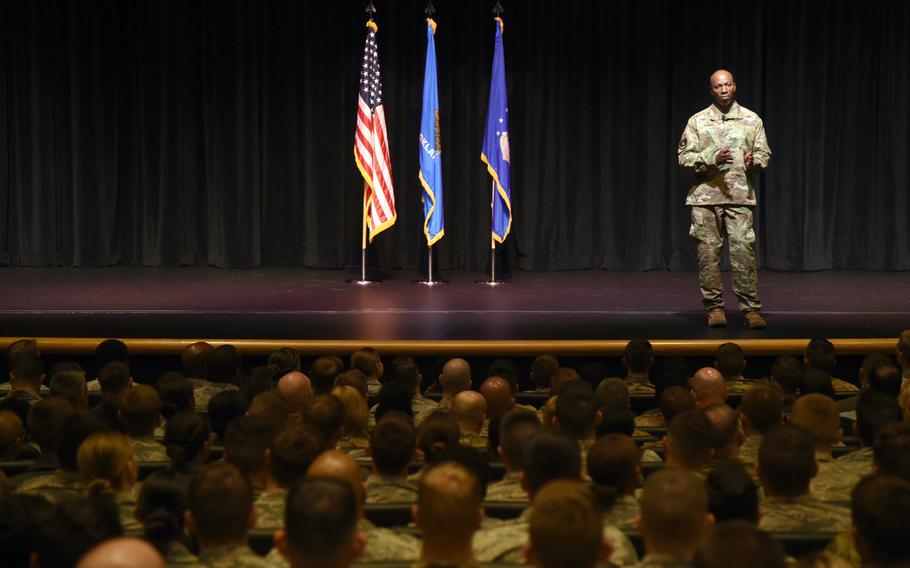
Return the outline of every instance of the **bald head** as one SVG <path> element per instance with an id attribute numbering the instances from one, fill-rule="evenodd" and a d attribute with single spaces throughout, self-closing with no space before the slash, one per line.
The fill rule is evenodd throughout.
<path id="1" fill-rule="evenodd" d="M 184 348 L 181 354 L 181 362 L 187 377 L 204 378 L 207 376 L 205 357 L 215 348 L 207 342 L 196 342 L 188 345 Z"/>
<path id="2" fill-rule="evenodd" d="M 313 392 L 310 379 L 304 373 L 297 371 L 293 371 L 282 376 L 278 383 L 278 392 L 287 404 L 291 413 L 300 413 L 313 396 Z"/>
<path id="3" fill-rule="evenodd" d="M 712 86 L 718 81 L 724 78 L 727 78 L 731 81 L 735 81 L 732 72 L 724 69 L 718 69 L 710 76 L 709 81 Z"/>
<path id="4" fill-rule="evenodd" d="M 694 393 L 696 409 L 700 410 L 713 404 L 725 404 L 729 395 L 727 388 L 722 375 L 717 369 L 710 367 L 704 367 L 696 372 L 689 382 L 690 390 Z"/>
<path id="5" fill-rule="evenodd" d="M 332 449 L 322 452 L 312 463 L 306 473 L 306 477 L 311 478 L 315 477 L 336 479 L 349 485 L 357 498 L 359 516 L 362 516 L 364 499 L 366 491 L 361 470 L 353 458 L 339 450 Z"/>
<path id="6" fill-rule="evenodd" d="M 483 519 L 482 494 L 480 483 L 476 476 L 463 465 L 452 462 L 446 462 L 432 468 L 421 479 L 419 483 L 417 505 L 414 511 L 414 519 L 423 536 L 425 542 L 454 539 L 470 541 Z"/>
<path id="7" fill-rule="evenodd" d="M 166 563 L 158 551 L 144 540 L 133 537 L 124 537 L 109 540 L 102 543 L 92 549 L 84 555 L 77 565 L 77 568 L 164 568 Z"/>
<path id="8" fill-rule="evenodd" d="M 454 397 L 457 393 L 471 388 L 471 370 L 470 366 L 466 360 L 459 358 L 452 358 L 445 364 L 439 377 L 439 382 L 443 390 L 444 395 L 448 397 Z"/>
<path id="9" fill-rule="evenodd" d="M 736 90 L 736 84 L 732 73 L 723 69 L 719 69 L 712 74 L 709 81 L 711 90 L 715 103 L 721 110 L 725 111 L 731 107 L 734 101 L 734 97 Z"/>
<path id="10" fill-rule="evenodd" d="M 490 418 L 499 418 L 515 407 L 515 397 L 508 382 L 504 379 L 500 377 L 490 377 L 480 386 L 480 393 L 486 402 L 487 414 Z"/>
<path id="11" fill-rule="evenodd" d="M 462 430 L 468 430 L 479 432 L 485 418 L 487 409 L 487 405 L 484 398 L 479 392 L 466 390 L 457 394 L 453 400 L 450 411 Z"/>

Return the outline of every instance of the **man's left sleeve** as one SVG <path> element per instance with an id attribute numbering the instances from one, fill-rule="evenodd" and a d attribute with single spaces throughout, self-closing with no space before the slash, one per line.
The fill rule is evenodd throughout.
<path id="1" fill-rule="evenodd" d="M 763 169 L 767 168 L 771 157 L 771 151 L 767 141 L 762 121 L 758 118 L 757 123 L 752 151 L 753 161 L 753 167 Z"/>

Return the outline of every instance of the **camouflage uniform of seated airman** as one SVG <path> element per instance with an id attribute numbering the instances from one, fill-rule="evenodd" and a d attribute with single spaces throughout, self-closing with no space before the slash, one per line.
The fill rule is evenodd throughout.
<path id="1" fill-rule="evenodd" d="M 207 566 L 209 568 L 274 568 L 274 564 L 269 560 L 259 556 L 254 552 L 245 544 L 231 544 L 207 549 L 201 552 L 198 557 L 200 564 Z"/>
<path id="2" fill-rule="evenodd" d="M 369 459 L 365 451 L 369 444 L 369 439 L 365 437 L 353 436 L 344 436 L 336 444 L 335 450 L 336 449 L 347 454 L 353 459 Z"/>
<path id="3" fill-rule="evenodd" d="M 130 438 L 130 442 L 132 446 L 135 460 L 140 463 L 162 463 L 170 461 L 165 446 L 151 438 Z"/>
<path id="4" fill-rule="evenodd" d="M 658 408 L 654 408 L 645 411 L 635 418 L 635 424 L 636 428 L 666 428 L 667 426 L 662 412 Z"/>
<path id="5" fill-rule="evenodd" d="M 58 469 L 51 473 L 30 478 L 24 481 L 17 486 L 14 493 L 40 495 L 52 503 L 56 502 L 63 498 L 84 493 L 85 486 L 80 472 L 74 472 Z"/>
<path id="6" fill-rule="evenodd" d="M 366 504 L 375 504 L 408 503 L 416 502 L 417 494 L 417 484 L 409 480 L 396 477 L 388 477 L 377 474 L 371 474 L 367 480 L 366 485 L 367 489 Z"/>
<path id="7" fill-rule="evenodd" d="M 818 472 L 811 482 L 810 489 L 811 494 L 822 501 L 849 505 L 851 498 L 851 492 L 857 481 L 853 474 L 838 465 L 836 460 L 832 457 L 831 453 L 816 452 L 816 462 L 818 466 Z"/>
<path id="8" fill-rule="evenodd" d="M 164 555 L 165 565 L 169 568 L 176 566 L 199 566 L 200 564 L 198 557 L 191 553 L 184 544 L 178 541 L 172 541 L 167 546 L 166 554 Z"/>
<path id="9" fill-rule="evenodd" d="M 745 464 L 757 464 L 759 449 L 763 439 L 763 435 L 754 435 L 744 440 L 740 448 L 738 459 Z"/>
<path id="10" fill-rule="evenodd" d="M 194 405 L 197 410 L 206 410 L 210 399 L 220 392 L 226 391 L 239 390 L 237 386 L 229 383 L 210 381 L 203 379 L 198 379 L 190 378 L 188 379 L 193 387 L 194 399 Z"/>
<path id="11" fill-rule="evenodd" d="M 841 532 L 849 530 L 852 523 L 849 509 L 845 507 L 823 502 L 811 495 L 807 494 L 797 497 L 767 497 L 760 503 L 760 511 L 759 528 L 766 531 L 783 532 L 791 531 L 802 532 Z"/>
<path id="12" fill-rule="evenodd" d="M 618 497 L 608 512 L 604 515 L 604 524 L 608 526 L 613 526 L 625 531 L 630 530 L 637 530 L 636 520 L 640 513 L 640 507 L 638 499 L 633 495 L 623 495 Z"/>
<path id="13" fill-rule="evenodd" d="M 488 440 L 486 436 L 482 433 L 466 432 L 462 432 L 459 439 L 459 443 L 463 446 L 482 450 L 487 448 Z"/>
<path id="14" fill-rule="evenodd" d="M 655 387 L 652 383 L 646 382 L 642 382 L 626 377 L 624 381 L 628 388 L 630 395 L 655 395 Z"/>
<path id="15" fill-rule="evenodd" d="M 758 381 L 746 379 L 742 375 L 730 378 L 724 377 L 725 386 L 730 394 L 743 394 L 757 384 Z"/>
<path id="16" fill-rule="evenodd" d="M 113 495 L 113 499 L 118 511 L 118 514 L 123 530 L 129 532 L 137 532 L 142 530 L 143 526 L 135 517 L 135 512 L 137 504 L 138 484 L 133 491 L 124 491 L 118 492 Z"/>
<path id="17" fill-rule="evenodd" d="M 259 494 L 254 503 L 257 510 L 257 515 L 254 528 L 267 530 L 272 529 L 278 529 L 284 527 L 284 517 L 287 495 L 286 489 L 275 489 L 273 490 L 266 490 Z"/>
<path id="18" fill-rule="evenodd" d="M 520 481 L 521 473 L 518 471 L 514 472 L 507 472 L 503 479 L 488 486 L 485 501 L 491 502 L 528 503 L 528 495 L 521 487 Z"/>
<path id="19" fill-rule="evenodd" d="M 357 560 L 357 564 L 396 563 L 416 562 L 420 554 L 420 544 L 419 540 L 409 535 L 399 533 L 387 528 L 377 527 L 365 519 L 359 519 L 357 527 L 359 532 L 363 533 L 366 538 L 366 545 L 362 554 Z M 277 549 L 273 548 L 266 557 L 275 567 L 284 567 L 289 565 Z"/>
<path id="20" fill-rule="evenodd" d="M 689 568 L 693 565 L 690 561 L 683 559 L 667 555 L 655 554 L 648 554 L 638 563 L 631 568 Z"/>

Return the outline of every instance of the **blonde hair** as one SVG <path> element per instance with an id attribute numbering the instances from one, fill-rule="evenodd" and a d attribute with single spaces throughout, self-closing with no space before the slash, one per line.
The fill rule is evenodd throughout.
<path id="1" fill-rule="evenodd" d="M 839 410 L 834 400 L 827 396 L 816 393 L 805 395 L 797 399 L 792 408 L 790 422 L 805 429 L 810 435 L 816 448 L 833 444 L 838 441 L 838 431 L 840 427 L 840 417 Z"/>
<path id="2" fill-rule="evenodd" d="M 369 411 L 367 405 L 362 396 L 354 387 L 348 386 L 340 386 L 332 389 L 331 394 L 335 395 L 342 401 L 345 411 L 344 427 L 346 435 L 356 437 L 365 437 L 367 434 Z"/>
<path id="3" fill-rule="evenodd" d="M 135 475 L 132 446 L 129 439 L 124 435 L 118 432 L 100 432 L 90 436 L 80 445 L 77 455 L 77 462 L 81 473 L 86 483 L 86 490 L 89 495 L 110 494 L 131 488 L 135 481 Z"/>

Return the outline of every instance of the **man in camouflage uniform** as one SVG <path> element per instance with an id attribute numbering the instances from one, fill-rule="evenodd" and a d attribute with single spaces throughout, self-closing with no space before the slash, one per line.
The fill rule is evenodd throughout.
<path id="1" fill-rule="evenodd" d="M 366 483 L 367 489 L 366 504 L 398 503 L 413 503 L 417 497 L 417 485 L 407 479 L 408 468 L 416 457 L 417 443 L 417 432 L 409 417 L 402 413 L 393 411 L 383 416 L 376 426 L 368 450 L 373 463 L 373 470 Z"/>
<path id="2" fill-rule="evenodd" d="M 709 313 L 708 324 L 713 327 L 726 327 L 720 263 L 724 227 L 729 241 L 734 290 L 749 328 L 762 329 L 767 325 L 758 313 L 763 305 L 757 294 L 757 268 L 753 245 L 755 239 L 752 208 L 757 204 L 754 190 L 747 173 L 766 169 L 771 156 L 761 119 L 754 113 L 735 102 L 736 85 L 732 73 L 719 69 L 709 78 L 714 104 L 690 118 L 679 143 L 678 160 L 680 166 L 694 169 L 695 179 L 685 203 L 692 207 L 690 236 L 698 241 L 699 276 L 704 305 Z"/>
<path id="3" fill-rule="evenodd" d="M 287 493 L 294 483 L 306 475 L 308 469 L 321 451 L 321 440 L 316 432 L 297 424 L 293 424 L 286 427 L 275 436 L 271 443 L 266 461 L 268 476 L 264 489 L 255 499 L 257 514 L 254 529 L 279 529 L 284 526 L 284 516 Z"/>
<path id="4" fill-rule="evenodd" d="M 140 463 L 160 463 L 169 461 L 164 445 L 156 441 L 153 436 L 155 430 L 161 421 L 162 402 L 158 393 L 152 386 L 137 384 L 128 388 L 121 398 L 120 419 L 132 445 L 135 459 Z"/>
<path id="5" fill-rule="evenodd" d="M 605 542 L 602 532 L 602 511 L 588 487 L 580 481 L 556 480 L 546 485 L 535 497 L 535 506 L 529 517 L 529 540 L 526 556 L 530 564 L 541 567 L 568 566 L 583 568 L 592 568 L 608 561 L 612 552 L 611 545 Z"/>
<path id="6" fill-rule="evenodd" d="M 528 497 L 520 482 L 523 453 L 533 439 L 541 430 L 541 425 L 536 413 L 516 409 L 507 413 L 501 420 L 499 445 L 498 452 L 501 460 L 506 469 L 506 473 L 503 479 L 488 486 L 485 500 L 491 502 L 501 502 L 524 503 L 528 502 Z"/>

